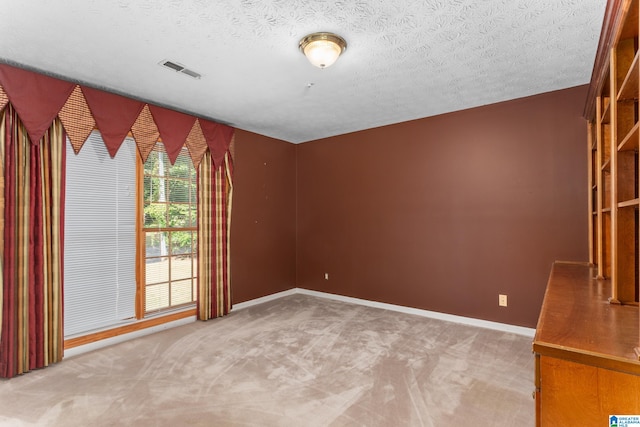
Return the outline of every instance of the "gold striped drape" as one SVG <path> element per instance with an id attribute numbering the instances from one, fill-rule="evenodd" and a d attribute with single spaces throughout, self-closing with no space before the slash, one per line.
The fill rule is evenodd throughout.
<path id="1" fill-rule="evenodd" d="M 0 140 L 2 147 L 2 172 L 4 188 L 2 195 L 2 260 L 2 323 L 0 327 L 0 377 L 8 378 L 60 361 L 63 355 L 62 308 L 62 263 L 65 148 L 65 134 L 60 121 L 56 119 L 38 144 L 32 144 L 14 109 L 10 105 L 4 110 Z"/>
<path id="2" fill-rule="evenodd" d="M 198 311 L 198 319 L 206 320 L 228 314 L 231 309 L 230 280 L 230 261 L 229 257 L 230 239 L 231 213 L 233 189 L 232 180 L 233 168 L 230 153 L 226 153 L 222 165 L 216 170 L 209 150 L 204 155 L 198 169 Z"/>
<path id="3" fill-rule="evenodd" d="M 5 145 L 4 140 L 6 132 L 6 110 L 0 110 L 0 342 L 2 338 L 4 296 L 4 275 L 3 271 L 4 259 L 4 198 L 5 188 L 4 181 Z M 0 101 L 3 99 L 0 95 Z M 6 102 L 3 107 L 6 106 Z"/>

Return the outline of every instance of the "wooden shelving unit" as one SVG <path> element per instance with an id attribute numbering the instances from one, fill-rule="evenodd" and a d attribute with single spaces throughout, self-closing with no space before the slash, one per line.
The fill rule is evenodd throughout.
<path id="1" fill-rule="evenodd" d="M 638 43 L 638 1 L 630 1 L 629 8 L 624 18 L 621 34 L 611 52 L 610 75 L 610 92 L 615 94 L 616 101 L 611 108 L 611 139 L 616 143 L 611 145 L 612 212 L 611 231 L 612 240 L 611 271 L 612 290 L 611 303 L 638 304 L 638 135 L 638 104 L 639 90 Z"/>
<path id="2" fill-rule="evenodd" d="M 591 213 L 590 250 L 592 262 L 597 265 L 597 278 L 612 280 L 610 303 L 638 305 L 639 293 L 638 211 L 640 206 L 638 172 L 640 131 L 638 99 L 640 92 L 640 70 L 638 0 L 628 0 L 616 3 L 619 8 L 614 16 L 617 27 L 611 31 L 612 37 L 611 45 L 606 52 L 598 52 L 607 59 L 605 70 L 601 70 L 600 90 L 596 94 L 594 114 L 589 118 L 589 150 L 591 161 L 590 183 Z"/>
<path id="3" fill-rule="evenodd" d="M 594 265 L 597 264 L 600 241 L 598 237 L 598 221 L 599 209 L 597 204 L 598 196 L 598 186 L 596 177 L 599 170 L 598 165 L 598 160 L 596 127 L 593 123 L 589 123 L 588 128 L 588 181 L 591 185 L 591 190 L 588 194 L 588 212 L 589 220 L 588 225 L 589 229 L 588 233 L 589 249 L 589 263 Z"/>
<path id="4" fill-rule="evenodd" d="M 611 201 L 611 120 L 610 97 L 607 85 L 596 101 L 596 122 L 589 124 L 595 129 L 596 137 L 594 154 L 596 171 L 595 181 L 590 184 L 595 188 L 596 210 L 596 236 L 594 242 L 597 248 L 595 263 L 598 267 L 598 278 L 606 278 L 611 276 Z"/>
<path id="5" fill-rule="evenodd" d="M 640 49 L 639 0 L 608 0 L 585 111 L 588 124 L 587 142 L 588 164 L 589 265 L 556 264 L 551 274 L 534 341 L 536 357 L 536 425 L 602 425 L 610 414 L 640 413 L 640 230 L 639 221 L 640 199 L 639 157 L 640 141 Z"/>

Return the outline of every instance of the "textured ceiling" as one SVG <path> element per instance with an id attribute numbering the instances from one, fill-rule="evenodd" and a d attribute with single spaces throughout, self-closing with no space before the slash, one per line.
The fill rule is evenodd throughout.
<path id="1" fill-rule="evenodd" d="M 2 0 L 0 11 L 0 62 L 21 66 L 173 108 L 264 135 L 296 143 L 589 83 L 606 0 L 167 0 Z M 348 41 L 348 49 L 333 67 L 321 70 L 311 66 L 297 48 L 301 37 L 316 31 L 333 31 Z M 197 80 L 157 65 L 164 60 L 176 61 L 203 76 Z"/>

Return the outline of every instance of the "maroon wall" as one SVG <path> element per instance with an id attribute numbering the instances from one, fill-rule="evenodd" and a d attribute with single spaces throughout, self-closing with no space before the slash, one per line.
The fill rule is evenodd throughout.
<path id="1" fill-rule="evenodd" d="M 295 145 L 237 129 L 235 139 L 234 184 L 231 245 L 232 302 L 237 303 L 260 297 L 295 287 L 295 186 L 296 174 Z"/>
<path id="2" fill-rule="evenodd" d="M 297 241 L 297 287 L 535 328 L 551 264 L 555 260 L 587 261 L 587 255 L 586 122 L 581 118 L 587 87 L 583 86 L 526 98 L 301 144 L 297 146 Z M 498 293 L 508 294 L 508 308 L 498 307 Z"/>

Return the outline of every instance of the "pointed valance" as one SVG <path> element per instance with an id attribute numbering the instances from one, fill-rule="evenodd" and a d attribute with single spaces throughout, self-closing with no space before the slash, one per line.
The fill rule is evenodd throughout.
<path id="1" fill-rule="evenodd" d="M 75 154 L 78 154 L 82 146 L 96 126 L 96 124 L 82 92 L 80 86 L 76 86 L 63 107 L 57 114 L 61 121 L 73 148 Z"/>
<path id="2" fill-rule="evenodd" d="M 37 144 L 61 109 L 74 88 L 74 84 L 43 75 L 16 68 L 2 65 L 0 69 L 0 82 L 10 101 L 22 121 L 33 144 Z"/>
<path id="3" fill-rule="evenodd" d="M 114 157 L 130 130 L 144 106 L 144 103 L 118 95 L 90 88 L 83 87 L 82 91 L 93 116 L 110 155 Z"/>
<path id="4" fill-rule="evenodd" d="M 233 128 L 216 123 L 204 120 L 203 119 L 200 123 L 204 137 L 205 137 L 216 169 L 223 163 L 224 156 L 228 149 L 230 143 L 225 143 L 226 140 L 230 142 L 233 135 Z"/>
<path id="5" fill-rule="evenodd" d="M 0 63 L 0 112 L 10 102 L 25 125 L 32 143 L 36 144 L 57 116 L 61 119 L 75 153 L 79 152 L 92 130 L 98 128 L 111 156 L 115 156 L 124 139 L 130 132 L 136 142 L 141 157 L 144 162 L 156 142 L 161 138 L 172 164 L 185 144 L 196 168 L 204 153 L 210 151 L 216 167 L 220 166 L 232 140 L 234 128 L 165 108 L 153 105 L 115 94 L 79 85 Z"/>
<path id="6" fill-rule="evenodd" d="M 174 163 L 178 156 L 186 139 L 192 128 L 194 123 L 193 117 L 185 114 L 164 108 L 155 106 L 149 106 L 150 112 L 158 126 L 158 129 L 164 144 L 165 150 L 172 164 Z"/>

